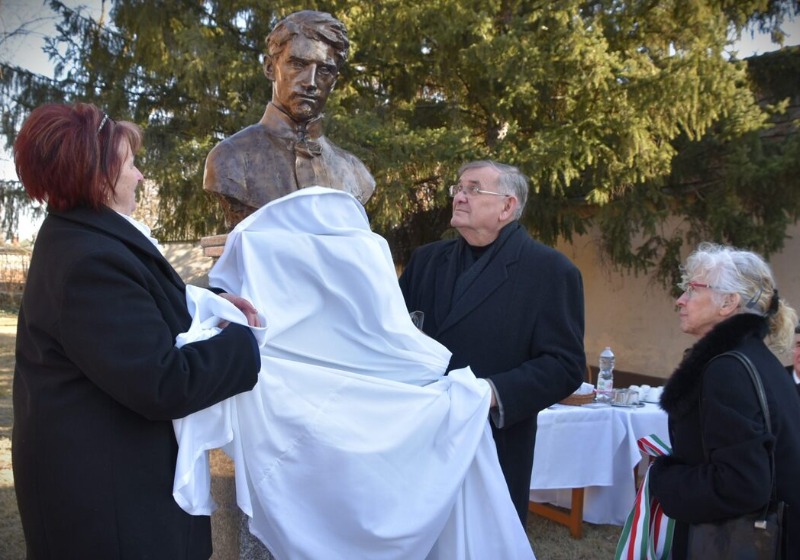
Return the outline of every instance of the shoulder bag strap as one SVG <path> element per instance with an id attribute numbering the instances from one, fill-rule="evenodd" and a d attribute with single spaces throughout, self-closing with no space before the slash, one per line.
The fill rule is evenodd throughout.
<path id="1" fill-rule="evenodd" d="M 738 351 L 729 351 L 712 358 L 712 360 L 725 356 L 730 356 L 734 357 L 740 361 L 748 372 L 756 392 L 765 421 L 765 431 L 768 435 L 772 435 L 770 413 L 763 386 L 761 379 L 752 361 L 744 354 Z M 770 456 L 771 494 L 771 499 L 765 507 L 763 515 L 765 519 L 767 512 L 770 503 L 777 501 L 777 493 L 775 477 L 775 471 L 774 448 L 770 448 L 769 458 Z M 703 445 L 704 454 L 708 461 L 708 453 L 701 429 L 701 437 Z M 700 404 L 702 405 L 702 395 Z"/>

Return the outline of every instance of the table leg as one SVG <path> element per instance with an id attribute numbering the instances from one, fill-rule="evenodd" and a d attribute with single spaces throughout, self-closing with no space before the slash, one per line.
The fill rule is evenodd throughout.
<path id="1" fill-rule="evenodd" d="M 582 529 L 584 498 L 584 488 L 572 488 L 571 507 L 568 513 L 548 504 L 529 502 L 529 511 L 536 514 L 568 527 L 573 538 L 579 539 L 582 538 Z"/>

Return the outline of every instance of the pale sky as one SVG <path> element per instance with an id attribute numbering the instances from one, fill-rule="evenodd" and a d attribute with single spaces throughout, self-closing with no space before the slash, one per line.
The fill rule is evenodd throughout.
<path id="1" fill-rule="evenodd" d="M 54 17 L 44 0 L 0 0 L 0 59 L 44 75 L 52 76 L 52 65 L 42 51 L 43 37 L 54 34 Z M 773 44 L 765 34 L 752 37 L 746 32 L 741 41 L 737 43 L 738 58 L 744 58 L 778 49 L 777 45 Z M 111 2 L 100 0 L 61 0 L 65 5 L 76 8 L 82 6 L 84 12 L 98 20 L 105 8 L 106 16 Z M 15 180 L 16 175 L 10 153 L 0 148 L 0 179 Z M 785 45 L 800 45 L 800 20 L 794 20 L 783 26 L 787 37 Z M 21 226 L 20 239 L 28 239 L 38 228 L 38 224 L 27 223 Z M 7 38 L 8 34 L 20 28 L 25 23 L 26 34 Z"/>

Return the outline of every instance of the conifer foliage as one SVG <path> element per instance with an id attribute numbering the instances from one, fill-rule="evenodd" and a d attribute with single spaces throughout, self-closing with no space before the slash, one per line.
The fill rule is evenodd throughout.
<path id="1" fill-rule="evenodd" d="M 367 207 L 374 228 L 388 238 L 400 265 L 415 246 L 446 235 L 450 212 L 445 188 L 456 179 L 457 167 L 466 160 L 490 158 L 517 165 L 530 176 L 533 191 L 523 221 L 532 234 L 548 244 L 599 225 L 601 243 L 612 264 L 638 272 L 654 270 L 668 284 L 683 241 L 703 239 L 731 242 L 769 254 L 781 248 L 786 225 L 797 220 L 800 203 L 796 181 L 800 151 L 795 122 L 786 116 L 787 98 L 798 99 L 797 85 L 775 90 L 776 68 L 797 67 L 800 55 L 795 48 L 780 51 L 781 62 L 755 70 L 733 52 L 732 38 L 753 28 L 768 30 L 780 40 L 781 26 L 797 7 L 791 0 L 596 0 L 437 0 L 428 2 L 335 0 L 315 2 L 244 0 L 113 0 L 107 14 L 97 22 L 53 0 L 49 2 L 61 21 L 48 49 L 59 70 L 55 82 L 31 75 L 7 62 L 0 67 L 0 102 L 3 106 L 2 131 L 10 142 L 29 109 L 46 100 L 82 100 L 97 103 L 114 116 L 137 121 L 146 131 L 145 153 L 139 158 L 146 176 L 159 185 L 157 234 L 163 239 L 193 239 L 223 231 L 221 212 L 201 189 L 205 154 L 221 139 L 258 120 L 270 98 L 270 84 L 262 72 L 264 39 L 278 19 L 299 8 L 328 11 L 347 24 L 352 50 L 326 108 L 326 132 L 334 142 L 361 157 L 376 178 L 377 190 Z M 781 118 L 784 135 L 770 141 L 758 132 Z"/>

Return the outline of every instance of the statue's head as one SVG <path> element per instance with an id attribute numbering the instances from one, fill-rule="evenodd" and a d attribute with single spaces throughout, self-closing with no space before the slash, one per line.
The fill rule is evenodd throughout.
<path id="1" fill-rule="evenodd" d="M 264 64 L 265 75 L 273 82 L 272 102 L 298 122 L 303 122 L 318 117 L 324 108 L 327 99 L 335 84 L 339 69 L 347 58 L 349 42 L 344 24 L 326 12 L 304 10 L 291 14 L 279 22 L 266 38 L 267 52 Z"/>
<path id="2" fill-rule="evenodd" d="M 349 42 L 346 29 L 343 23 L 326 12 L 303 10 L 291 14 L 279 22 L 268 35 L 265 41 L 269 57 L 275 58 L 282 52 L 288 42 L 300 35 L 312 40 L 323 42 L 333 48 L 338 70 L 347 59 L 349 48 Z"/>

